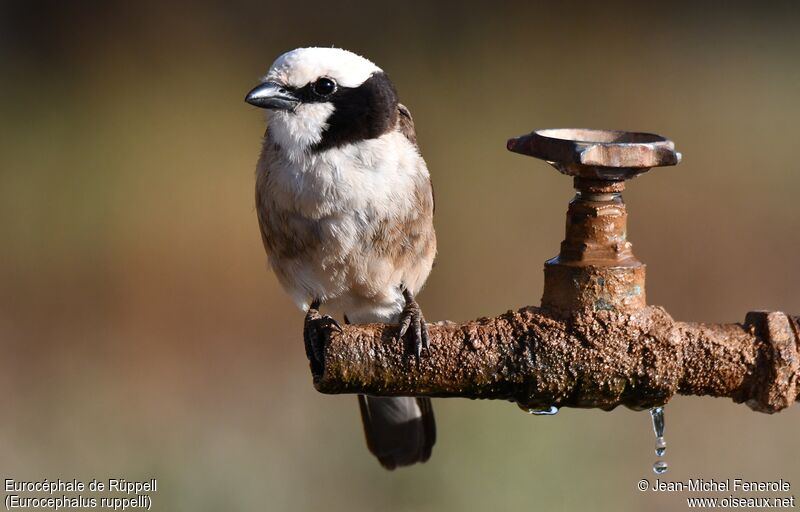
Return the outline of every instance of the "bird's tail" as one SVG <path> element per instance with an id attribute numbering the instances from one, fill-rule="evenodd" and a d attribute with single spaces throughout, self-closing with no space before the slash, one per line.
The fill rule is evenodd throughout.
<path id="1" fill-rule="evenodd" d="M 379 397 L 359 395 L 358 399 L 368 448 L 379 460 L 383 467 L 392 470 L 399 466 L 405 466 L 427 461 L 431 454 L 436 438 L 436 430 L 431 401 L 426 397 Z"/>

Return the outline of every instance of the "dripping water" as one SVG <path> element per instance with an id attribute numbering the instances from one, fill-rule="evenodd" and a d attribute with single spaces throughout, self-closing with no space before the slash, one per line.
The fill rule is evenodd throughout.
<path id="1" fill-rule="evenodd" d="M 655 448 L 655 452 L 658 457 L 663 457 L 665 453 L 666 449 L 666 442 L 663 437 L 657 437 L 656 442 Z"/>
<path id="2" fill-rule="evenodd" d="M 664 410 L 663 406 L 650 409 L 653 429 L 656 437 L 655 446 L 655 453 L 658 457 L 662 457 L 665 455 L 667 444 L 664 437 L 664 428 L 665 424 L 664 419 Z M 668 469 L 667 461 L 659 460 L 653 464 L 653 471 L 658 475 L 665 473 Z"/>
<path id="3" fill-rule="evenodd" d="M 556 415 L 559 411 L 558 407 L 554 406 L 551 406 L 547 409 L 538 409 L 532 408 L 528 409 L 528 413 L 535 415 Z"/>

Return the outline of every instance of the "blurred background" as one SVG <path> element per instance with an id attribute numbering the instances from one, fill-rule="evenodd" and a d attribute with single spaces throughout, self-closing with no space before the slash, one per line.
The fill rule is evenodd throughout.
<path id="1" fill-rule="evenodd" d="M 635 482 L 652 475 L 654 437 L 647 412 L 564 410 L 554 417 L 529 417 L 511 403 L 435 399 L 440 439 L 428 464 L 390 473 L 382 470 L 365 448 L 355 397 L 318 395 L 313 389 L 301 341 L 302 317 L 267 270 L 253 205 L 254 168 L 264 127 L 264 114 L 242 100 L 278 54 L 301 45 L 337 45 L 363 54 L 387 70 L 416 119 L 418 136 L 436 187 L 439 260 L 419 300 L 428 318 L 462 321 L 540 302 L 543 261 L 557 253 L 572 183 L 541 162 L 506 152 L 505 139 L 543 127 L 600 127 L 657 132 L 674 140 L 685 159 L 678 167 L 657 169 L 628 185 L 629 234 L 637 255 L 648 264 L 648 299 L 683 321 L 741 322 L 749 309 L 800 311 L 798 121 L 800 114 L 800 15 L 790 4 L 593 3 L 555 2 L 238 2 L 1 2 L 0 61 L 0 471 L 3 478 L 158 478 L 154 510 L 480 511 L 491 510 L 683 510 L 686 494 L 640 493 Z M 668 479 L 709 478 L 784 479 L 800 490 L 800 407 L 767 417 L 724 399 L 678 397 L 666 407 Z"/>

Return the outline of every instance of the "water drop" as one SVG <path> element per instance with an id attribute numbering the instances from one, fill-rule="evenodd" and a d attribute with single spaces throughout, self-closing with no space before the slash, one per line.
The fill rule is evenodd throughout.
<path id="1" fill-rule="evenodd" d="M 659 460 L 654 463 L 653 468 L 654 473 L 660 475 L 666 473 L 668 469 L 668 465 L 666 461 L 660 460 Z"/>
<path id="2" fill-rule="evenodd" d="M 547 409 L 539 409 L 529 408 L 528 411 L 530 414 L 537 415 L 554 415 L 559 412 L 559 408 L 555 406 L 551 406 Z"/>
<path id="3" fill-rule="evenodd" d="M 655 448 L 655 452 L 658 457 L 663 457 L 666 450 L 667 444 L 663 436 L 656 438 Z"/>
<path id="4" fill-rule="evenodd" d="M 651 415 L 654 432 L 657 438 L 662 437 L 663 439 L 664 431 L 664 410 L 663 406 L 650 409 L 650 413 Z"/>
<path id="5" fill-rule="evenodd" d="M 652 421 L 652 426 L 656 437 L 655 446 L 655 452 L 658 457 L 662 457 L 665 455 L 667 444 L 664 435 L 664 429 L 665 425 L 664 416 L 664 409 L 663 406 L 650 409 L 650 413 Z M 657 474 L 662 474 L 666 472 L 668 468 L 667 462 L 659 459 L 653 466 L 653 471 Z"/>
<path id="6" fill-rule="evenodd" d="M 664 438 L 664 428 L 665 424 L 664 417 L 664 411 L 663 407 L 655 407 L 650 410 L 652 421 L 653 429 L 656 436 L 655 451 L 657 456 L 662 457 L 665 453 L 667 444 Z"/>

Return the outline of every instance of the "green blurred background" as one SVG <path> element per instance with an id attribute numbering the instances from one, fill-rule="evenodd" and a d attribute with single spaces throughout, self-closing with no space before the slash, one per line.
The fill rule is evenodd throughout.
<path id="1" fill-rule="evenodd" d="M 557 253 L 572 183 L 541 162 L 506 152 L 505 139 L 542 127 L 596 127 L 651 131 L 673 138 L 685 159 L 678 167 L 658 169 L 628 185 L 629 232 L 638 256 L 648 264 L 648 299 L 683 320 L 740 322 L 749 309 L 777 309 L 800 314 L 798 120 L 800 113 L 800 15 L 788 4 L 572 3 L 368 2 L 310 0 L 301 2 L 2 2 L 0 34 L 0 357 L 0 474 L 4 478 L 159 478 L 154 510 L 476 511 L 481 510 L 684 510 L 686 494 L 639 493 L 634 484 L 652 475 L 653 435 L 646 412 L 565 410 L 554 417 L 530 417 L 506 402 L 435 400 L 440 439 L 428 464 L 391 473 L 383 471 L 365 449 L 354 396 L 324 396 L 313 391 L 301 340 L 302 318 L 267 270 L 254 210 L 253 174 L 264 124 L 263 114 L 242 99 L 278 54 L 301 45 L 336 45 L 362 53 L 388 71 L 415 117 L 420 142 L 436 186 L 439 257 L 420 301 L 429 319 L 465 320 L 539 302 L 543 261 Z M 767 417 L 728 400 L 678 397 L 666 408 L 669 478 L 787 479 L 800 490 L 800 408 Z"/>

